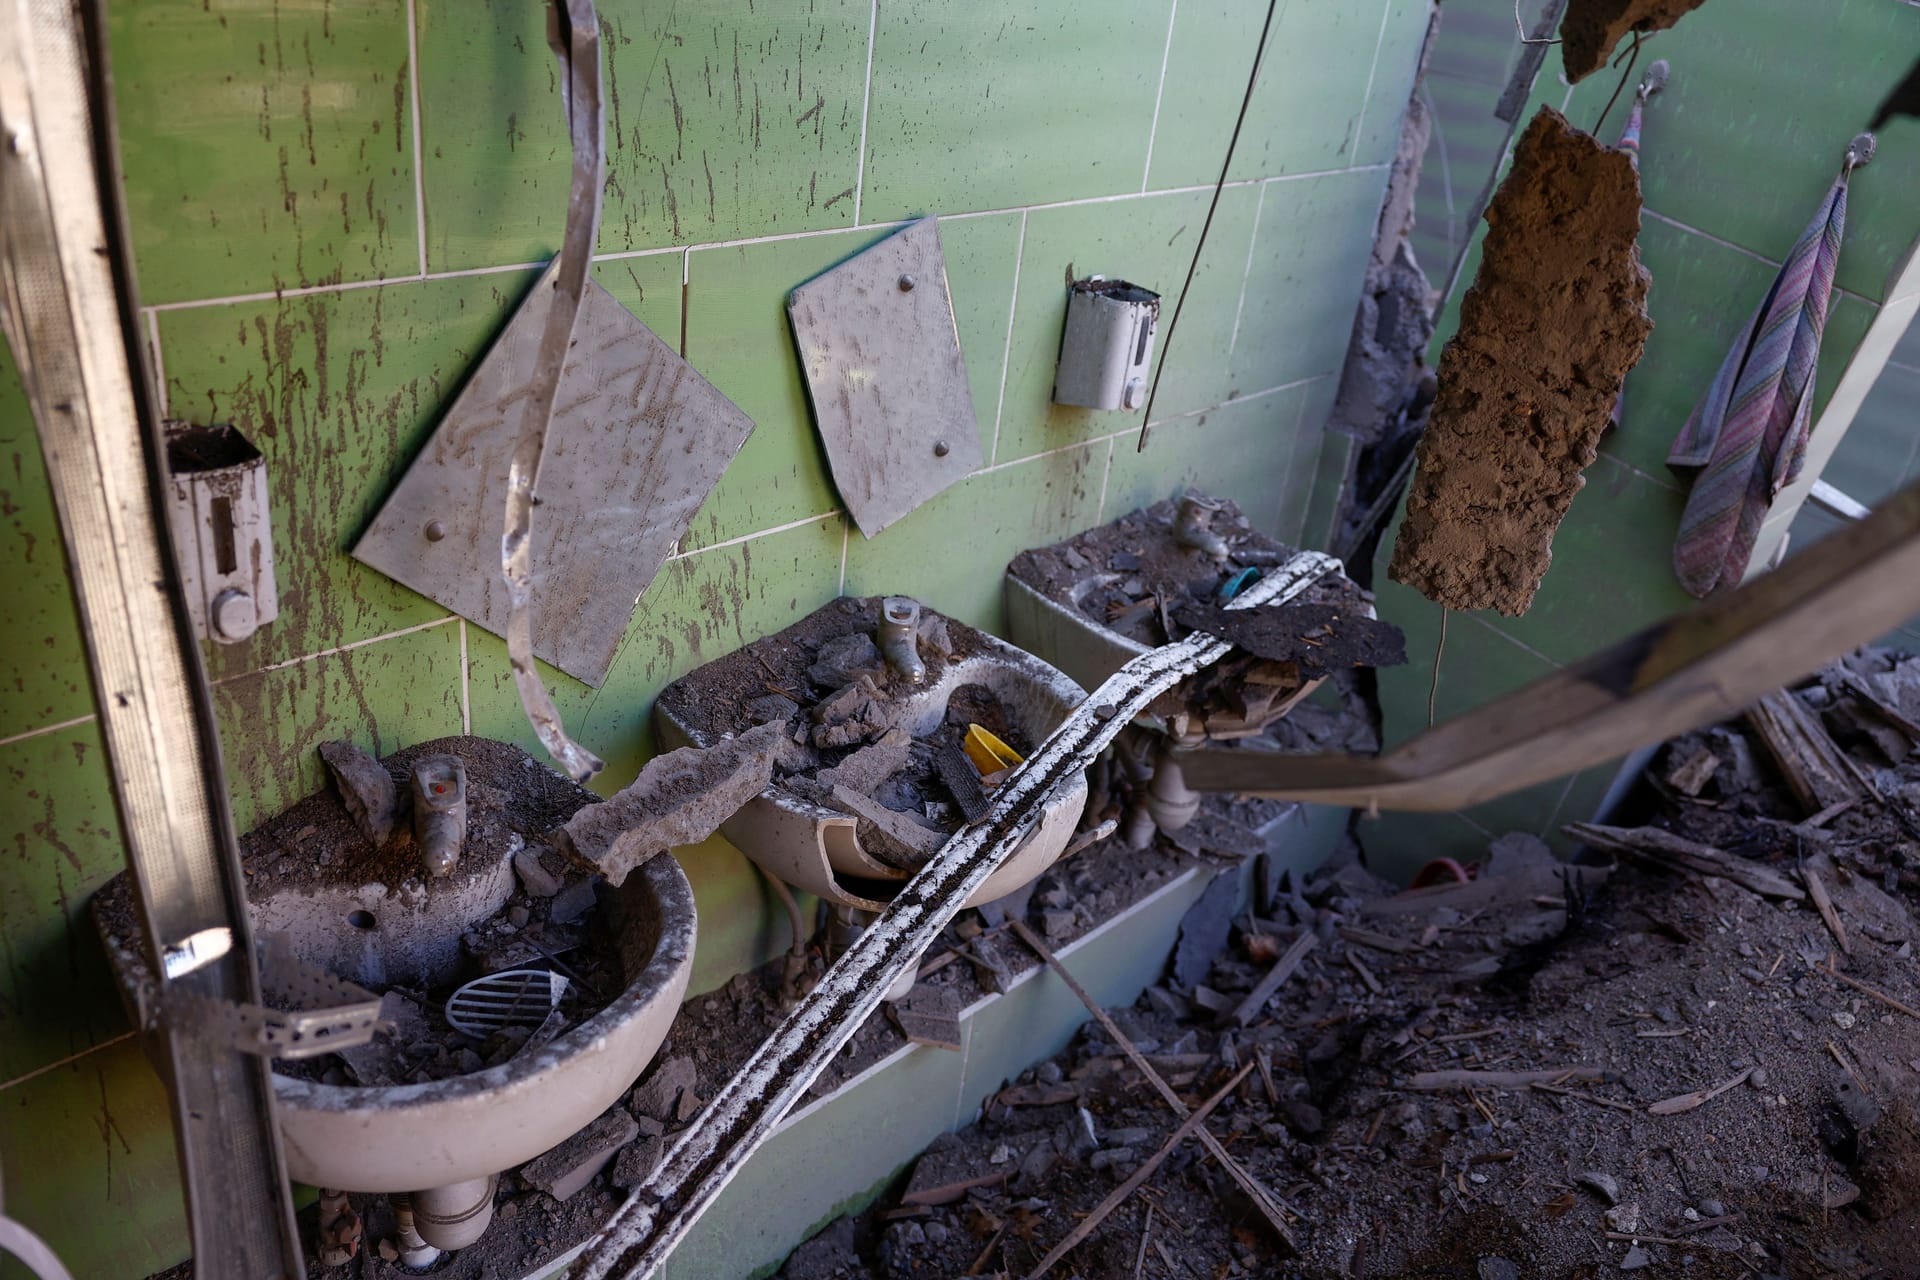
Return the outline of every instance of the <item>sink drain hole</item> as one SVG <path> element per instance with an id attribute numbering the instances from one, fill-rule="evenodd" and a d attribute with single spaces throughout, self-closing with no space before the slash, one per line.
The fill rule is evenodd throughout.
<path id="1" fill-rule="evenodd" d="M 352 927 L 364 931 L 370 931 L 376 928 L 376 921 L 374 916 L 371 912 L 361 909 L 357 909 L 349 913 L 347 920 Z"/>

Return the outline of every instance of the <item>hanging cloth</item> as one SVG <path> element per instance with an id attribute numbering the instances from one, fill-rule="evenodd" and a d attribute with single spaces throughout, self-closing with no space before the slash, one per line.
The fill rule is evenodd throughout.
<path id="1" fill-rule="evenodd" d="M 1637 87 L 1631 107 L 1616 148 L 1626 154 L 1637 173 L 1640 166 L 1640 141 L 1644 112 L 1648 100 L 1664 88 L 1669 78 L 1669 63 L 1662 58 L 1651 65 Z M 1611 425 L 1617 429 L 1624 423 L 1625 387 L 1624 381 L 1613 408 Z"/>
<path id="2" fill-rule="evenodd" d="M 1699 599 L 1737 584 L 1743 576 L 1762 525 L 1778 492 L 1798 476 L 1805 459 L 1817 360 L 1843 234 L 1849 178 L 1852 170 L 1872 158 L 1873 135 L 1861 134 L 1850 144 L 1841 171 L 1698 405 L 1675 440 L 1668 458 L 1669 467 L 1694 478 L 1674 548 L 1674 568 L 1683 587 Z"/>

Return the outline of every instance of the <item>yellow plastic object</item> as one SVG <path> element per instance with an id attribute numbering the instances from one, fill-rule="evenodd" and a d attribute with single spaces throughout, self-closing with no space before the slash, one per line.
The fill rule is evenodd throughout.
<path id="1" fill-rule="evenodd" d="M 969 727 L 962 745 L 970 760 L 983 776 L 991 775 L 1022 763 L 1023 758 L 1000 739 L 977 723 L 972 723 Z"/>

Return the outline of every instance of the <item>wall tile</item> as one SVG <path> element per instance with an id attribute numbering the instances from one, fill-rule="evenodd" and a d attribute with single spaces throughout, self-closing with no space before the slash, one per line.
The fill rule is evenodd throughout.
<path id="1" fill-rule="evenodd" d="M 1657 480 L 1649 480 L 1604 455 L 1585 474 L 1586 481 L 1553 539 L 1553 561 L 1527 614 L 1517 619 L 1486 613 L 1488 623 L 1560 663 L 1571 663 L 1694 604 L 1671 571 L 1672 549 L 1685 495 Z"/>
<path id="2" fill-rule="evenodd" d="M 607 168 L 599 248 L 610 252 L 852 225 L 871 6 L 861 0 L 762 0 L 751 6 L 678 6 L 670 0 L 612 0 L 600 6 L 605 74 Z M 542 7 L 470 0 L 419 0 L 422 124 L 430 267 L 445 270 L 543 260 L 557 251 L 564 226 L 571 158 Z"/>
<path id="3" fill-rule="evenodd" d="M 410 274 L 419 271 L 405 5 L 397 0 L 341 6 L 266 6 L 234 0 L 150 0 L 111 6 L 108 18 L 126 194 L 143 301 L 147 304 Z"/>
<path id="4" fill-rule="evenodd" d="M 888 0 L 877 7 L 862 214 L 869 221 L 930 213 L 997 208 L 1140 190 L 1171 0 L 1108 0 L 1098 5 L 1032 6 L 997 0 L 955 5 L 936 0 Z"/>
<path id="5" fill-rule="evenodd" d="M 668 561 L 642 598 L 603 687 L 596 691 L 542 663 L 542 674 L 570 733 L 609 763 L 592 785 L 606 795 L 631 782 L 653 750 L 651 707 L 660 689 L 684 673 L 797 621 L 837 595 L 843 524 L 836 515 L 796 528 Z M 516 743 L 542 759 L 544 755 L 526 720 L 508 664 L 504 642 L 476 627 L 468 626 L 472 723 L 474 733 Z"/>
<path id="6" fill-rule="evenodd" d="M 1556 670 L 1553 664 L 1483 624 L 1478 615 L 1451 614 L 1448 618 L 1435 705 L 1435 724 L 1449 720 Z M 1425 730 L 1435 656 L 1440 640 L 1440 607 L 1380 572 L 1375 577 L 1378 615 L 1400 627 L 1406 633 L 1407 664 L 1380 670 L 1380 696 L 1385 718 L 1383 738 L 1389 748 Z"/>
<path id="7" fill-rule="evenodd" d="M 214 700 L 237 830 L 245 831 L 327 784 L 316 749 L 325 741 L 344 737 L 380 756 L 411 744 L 462 732 L 461 669 L 458 624 L 449 623 L 273 670 L 237 677 L 215 685 Z"/>
<path id="8" fill-rule="evenodd" d="M 0 1164 L 7 1172 L 7 1213 L 46 1240 L 75 1277 L 140 1277 L 172 1265 L 188 1253 L 187 1230 L 166 1092 L 136 1042 L 127 1040 L 0 1091 Z M 0 1274 L 26 1276 L 10 1260 Z"/>
<path id="9" fill-rule="evenodd" d="M 1002 463 L 1138 426 L 1143 411 L 1101 411 L 1052 405 L 1051 399 L 1070 280 L 1096 274 L 1125 279 L 1163 294 L 1163 318 L 1155 353 L 1156 368 L 1167 353 L 1166 323 L 1192 257 L 1194 242 L 1204 218 L 1211 193 L 1193 193 L 1031 211 L 1028 215 L 997 451 L 992 460 Z M 1211 299 L 1213 315 L 1196 300 L 1183 318 L 1168 388 L 1155 408 L 1156 418 L 1224 400 L 1217 374 L 1200 404 L 1183 404 L 1205 380 L 1201 370 L 1219 367 L 1221 330 L 1230 331 L 1230 309 L 1237 301 L 1254 196 L 1245 188 L 1228 191 L 1205 252 L 1208 264 L 1194 286 Z M 1237 237 L 1226 229 L 1237 221 L 1240 229 Z"/>
<path id="10" fill-rule="evenodd" d="M 1003 578 L 1006 565 L 1020 550 L 1050 543 L 1096 523 L 1101 483 L 1108 456 L 1105 444 L 1095 444 L 976 474 L 939 495 L 871 541 L 854 531 L 847 548 L 845 595 L 907 594 L 946 614 L 992 633 L 1003 631 Z M 965 545 L 966 555 L 954 554 L 957 545 Z"/>
<path id="11" fill-rule="evenodd" d="M 1015 268 L 1023 234 L 1020 214 L 943 219 L 939 228 L 958 334 L 966 369 L 973 408 L 979 428 L 982 459 L 991 459 L 1007 350 L 1007 340 L 1016 283 Z"/>
<path id="12" fill-rule="evenodd" d="M 446 616 L 443 608 L 352 560 L 348 553 L 433 430 L 438 418 L 532 281 L 531 273 L 512 273 L 161 313 L 160 328 L 170 413 L 189 422 L 234 424 L 265 455 L 269 476 L 280 615 L 241 645 L 206 645 L 210 673 L 219 679 Z"/>
<path id="13" fill-rule="evenodd" d="M 0 956 L 4 956 L 5 974 L 0 983 L 0 1081 L 6 1081 L 88 1048 L 125 1029 L 126 1023 L 87 909 L 92 892 L 126 866 L 99 730 L 87 724 L 0 746 L 0 783 L 9 799 L 0 818 L 0 855 L 7 870 L 0 877 Z"/>
<path id="14" fill-rule="evenodd" d="M 1144 452 L 1136 450 L 1134 436 L 1124 436 L 1112 442 L 1113 453 L 1101 519 L 1111 520 L 1189 489 L 1233 499 L 1258 529 L 1271 535 L 1279 531 L 1300 432 L 1298 417 L 1305 389 L 1292 389 L 1227 405 L 1155 426 Z"/>
<path id="15" fill-rule="evenodd" d="M 1338 371 L 1344 361 L 1363 284 L 1372 235 L 1340 235 L 1335 228 L 1376 225 L 1386 177 L 1385 170 L 1370 170 L 1267 183 L 1236 335 L 1229 360 L 1228 386 L 1239 394 Z"/>
<path id="16" fill-rule="evenodd" d="M 1351 3 L 1282 5 L 1277 15 L 1230 175 L 1234 180 L 1343 168 L 1368 161 L 1357 158 L 1356 133 L 1367 110 L 1369 76 L 1381 34 L 1382 4 L 1377 0 L 1355 0 Z M 1216 0 L 1182 0 L 1175 15 L 1155 138 L 1150 187 L 1157 190 L 1215 182 L 1246 87 L 1266 8 Z M 1379 101 L 1403 104 L 1411 83 L 1411 62 L 1388 93 L 1386 76 L 1379 77 Z"/>
<path id="17" fill-rule="evenodd" d="M 0 338 L 0 564 L 7 565 L 8 642 L 0 662 L 0 738 L 88 715 L 93 711 L 90 678 L 65 558 L 64 544 L 30 407 L 8 344 Z"/>
<path id="18" fill-rule="evenodd" d="M 1319 447 L 1315 460 L 1309 500 L 1298 542 L 1304 549 L 1331 550 L 1333 521 L 1358 443 L 1351 437 L 1340 433 L 1321 431 L 1319 435 Z"/>
<path id="19" fill-rule="evenodd" d="M 1433 0 L 1388 0 L 1375 56 L 1369 75 L 1375 91 L 1369 96 L 1357 126 L 1352 164 L 1361 165 L 1391 163 L 1399 146 L 1406 110 L 1429 27 L 1429 11 L 1435 7 Z M 1393 86 L 1405 86 L 1405 92 L 1396 100 L 1392 95 Z"/>
<path id="20" fill-rule="evenodd" d="M 701 250 L 690 255 L 687 304 L 688 360 L 755 421 L 756 427 L 694 520 L 682 545 L 694 549 L 833 510 L 839 506 L 813 420 L 787 317 L 788 296 L 795 287 L 885 237 L 890 231 L 873 231 Z"/>
<path id="21" fill-rule="evenodd" d="M 1778 262 L 1804 230 L 1838 171 L 1847 143 L 1920 54 L 1920 26 L 1905 8 L 1872 0 L 1832 0 L 1820 13 L 1819 39 L 1808 39 L 1807 8 L 1796 0 L 1755 0 L 1738 6 L 1705 7 L 1657 38 L 1658 56 L 1668 59 L 1675 73 L 1646 116 L 1642 139 L 1642 180 L 1647 207 Z M 1869 298 L 1880 299 L 1889 265 L 1900 260 L 1915 238 L 1912 211 L 1920 200 L 1920 120 L 1897 116 L 1880 131 L 1877 160 L 1854 178 L 1837 283 Z M 1576 125 L 1590 129 L 1618 80 L 1618 73 L 1600 72 L 1577 85 L 1567 113 Z M 1611 142 L 1624 119 L 1618 105 L 1601 132 Z"/>

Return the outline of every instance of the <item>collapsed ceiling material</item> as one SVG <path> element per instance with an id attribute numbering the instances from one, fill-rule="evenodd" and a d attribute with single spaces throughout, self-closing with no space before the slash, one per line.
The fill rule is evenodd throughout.
<path id="1" fill-rule="evenodd" d="M 1567 81 L 1575 83 L 1605 65 L 1617 44 L 1631 34 L 1645 34 L 1670 28 L 1706 0 L 1571 0 L 1560 28 L 1563 45 L 1562 50 Z"/>
<path id="2" fill-rule="evenodd" d="M 816 420 L 837 489 L 863 535 L 870 538 L 971 473 L 982 461 L 978 430 L 949 291 L 937 220 L 930 217 L 918 221 L 791 292 L 789 313 Z"/>
<path id="3" fill-rule="evenodd" d="M 1631 157 L 1572 127 L 1560 113 L 1544 106 L 1521 137 L 1510 172 L 1485 213 L 1489 226 L 1478 276 L 1462 301 L 1459 328 L 1440 358 L 1438 396 L 1419 447 L 1417 469 L 1389 574 L 1449 609 L 1494 608 L 1513 617 L 1525 614 L 1550 563 L 1552 538 L 1594 459 L 1626 375 L 1638 360 L 1652 326 L 1645 304 L 1651 280 L 1637 253 L 1641 201 L 1638 175 Z"/>
<path id="4" fill-rule="evenodd" d="M 542 461 L 530 557 L 540 605 L 533 626 L 533 654 L 594 687 L 602 683 L 642 593 L 754 426 L 746 416 L 598 284 L 587 282 Z M 505 635 L 508 599 L 500 574 L 498 514 L 505 503 L 508 466 L 532 362 L 555 296 L 550 271 L 515 315 L 352 553 L 356 558 L 498 635 Z"/>

